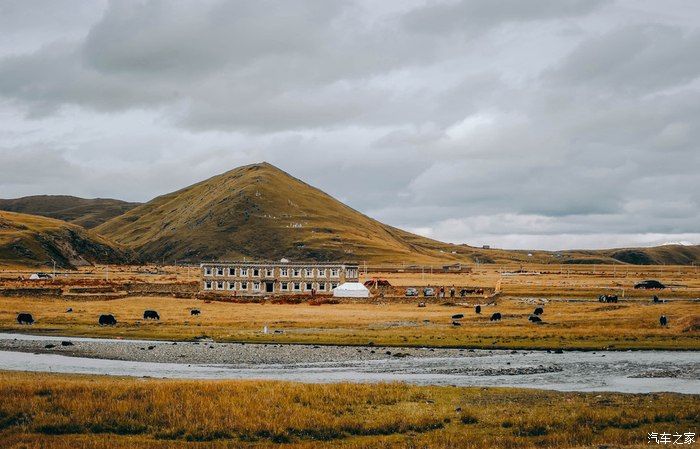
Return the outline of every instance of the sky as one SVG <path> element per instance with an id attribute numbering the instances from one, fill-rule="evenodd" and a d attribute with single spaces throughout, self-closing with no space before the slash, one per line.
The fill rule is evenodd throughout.
<path id="1" fill-rule="evenodd" d="M 444 241 L 520 249 L 559 249 L 646 246 L 675 242 L 700 245 L 700 3 L 695 0 L 444 0 L 271 1 L 61 0 L 0 0 L 0 199 L 39 194 L 62 194 L 144 201 L 245 164 L 267 161 L 380 221 Z"/>

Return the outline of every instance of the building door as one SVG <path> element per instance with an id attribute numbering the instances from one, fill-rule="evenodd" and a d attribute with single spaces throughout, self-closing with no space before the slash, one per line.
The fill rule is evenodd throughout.
<path id="1" fill-rule="evenodd" d="M 274 282 L 265 282 L 265 292 L 270 293 L 272 293 L 274 289 Z"/>

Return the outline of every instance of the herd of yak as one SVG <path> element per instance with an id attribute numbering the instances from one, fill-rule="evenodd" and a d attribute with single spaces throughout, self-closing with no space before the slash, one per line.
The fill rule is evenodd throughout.
<path id="1" fill-rule="evenodd" d="M 114 315 L 110 314 L 101 314 L 98 319 L 98 324 L 101 326 L 113 326 L 117 324 L 117 321 Z M 29 313 L 19 313 L 17 316 L 17 323 L 25 325 L 30 325 L 34 323 L 34 317 Z M 154 310 L 145 310 L 143 314 L 143 320 L 160 320 L 160 316 L 158 312 Z M 193 316 L 200 315 L 200 309 L 190 309 L 190 315 Z M 67 314 L 72 312 L 72 308 L 66 310 Z"/>
<path id="2" fill-rule="evenodd" d="M 99 326 L 113 326 L 117 324 L 115 316 L 111 314 L 101 314 L 98 319 Z M 543 324 L 541 316 L 544 312 L 544 307 L 536 307 L 532 314 L 529 315 L 528 320 L 533 323 L 538 324 Z M 17 316 L 17 323 L 25 325 L 29 325 L 34 323 L 34 317 L 29 313 L 19 313 Z M 144 310 L 143 317 L 144 320 L 160 320 L 160 316 L 156 310 Z M 618 303 L 618 295 L 601 295 L 598 302 L 613 303 Z M 456 314 L 452 316 L 452 326 L 461 326 L 460 319 L 464 318 L 464 314 Z M 500 321 L 503 315 L 499 312 L 495 312 L 490 316 L 490 321 Z M 660 326 L 665 326 L 669 323 L 666 316 L 662 315 L 659 320 Z M 190 316 L 200 315 L 200 309 L 190 309 Z M 481 314 L 481 305 L 475 305 L 475 314 Z M 661 302 L 656 295 L 652 298 L 654 303 Z M 421 302 L 418 306 L 425 307 L 425 303 Z M 68 308 L 66 312 L 68 313 L 72 312 L 72 308 Z"/>

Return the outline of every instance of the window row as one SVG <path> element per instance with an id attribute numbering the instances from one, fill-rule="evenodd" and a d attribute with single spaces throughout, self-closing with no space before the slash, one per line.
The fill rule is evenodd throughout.
<path id="1" fill-rule="evenodd" d="M 204 289 L 207 290 L 254 291 L 254 292 L 263 291 L 270 292 L 265 284 L 257 281 L 250 282 L 244 281 L 239 282 L 211 281 L 208 280 L 204 282 Z M 330 291 L 338 286 L 338 282 L 331 282 L 327 283 L 321 282 L 279 282 L 274 291 L 290 292 L 289 291 L 307 292 L 314 291 L 322 292 Z"/>
<path id="2" fill-rule="evenodd" d="M 274 269 L 270 268 L 261 269 L 259 268 L 239 268 L 231 267 L 227 268 L 223 267 L 204 267 L 204 276 L 245 276 L 260 277 L 263 272 L 265 277 L 274 277 Z M 336 268 L 324 269 L 326 268 L 307 268 L 303 269 L 297 268 L 279 268 L 279 276 L 284 277 L 301 277 L 303 272 L 303 277 L 326 277 L 330 274 L 330 277 L 339 277 L 340 269 Z"/>

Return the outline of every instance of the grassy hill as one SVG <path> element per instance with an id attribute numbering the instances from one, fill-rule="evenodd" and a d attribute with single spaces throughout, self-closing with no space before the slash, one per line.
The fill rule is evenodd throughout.
<path id="1" fill-rule="evenodd" d="M 52 260 L 56 261 L 57 268 L 70 268 L 93 263 L 123 263 L 128 261 L 127 254 L 107 240 L 81 227 L 58 220 L 39 216 L 0 211 L 0 266 L 13 266 L 46 267 L 52 265 Z"/>
<path id="2" fill-rule="evenodd" d="M 97 227 L 96 232 L 133 249 L 147 260 L 193 260 L 251 258 L 277 259 L 284 257 L 296 260 L 364 260 L 382 262 L 457 260 L 460 256 L 449 254 L 456 246 L 413 235 L 374 220 L 345 205 L 319 190 L 266 163 L 261 163 L 238 168 L 175 192 L 161 196 Z"/>
<path id="3" fill-rule="evenodd" d="M 136 251 L 143 261 L 236 259 L 244 257 L 255 259 L 277 259 L 284 257 L 294 260 L 353 260 L 371 263 L 429 263 L 434 264 L 456 262 L 502 263 L 506 262 L 563 263 L 614 263 L 687 264 L 700 261 L 700 247 L 668 246 L 662 247 L 588 251 L 520 251 L 476 248 L 465 245 L 453 245 L 422 237 L 381 223 L 347 206 L 321 191 L 266 163 L 261 163 L 238 168 L 169 194 L 158 197 L 98 226 L 95 231 Z"/>
<path id="4" fill-rule="evenodd" d="M 140 203 L 132 203 L 119 200 L 98 198 L 94 199 L 87 199 L 63 195 L 38 195 L 12 199 L 0 199 L 0 210 L 36 215 L 62 220 L 90 229 L 95 227 L 137 206 Z"/>

